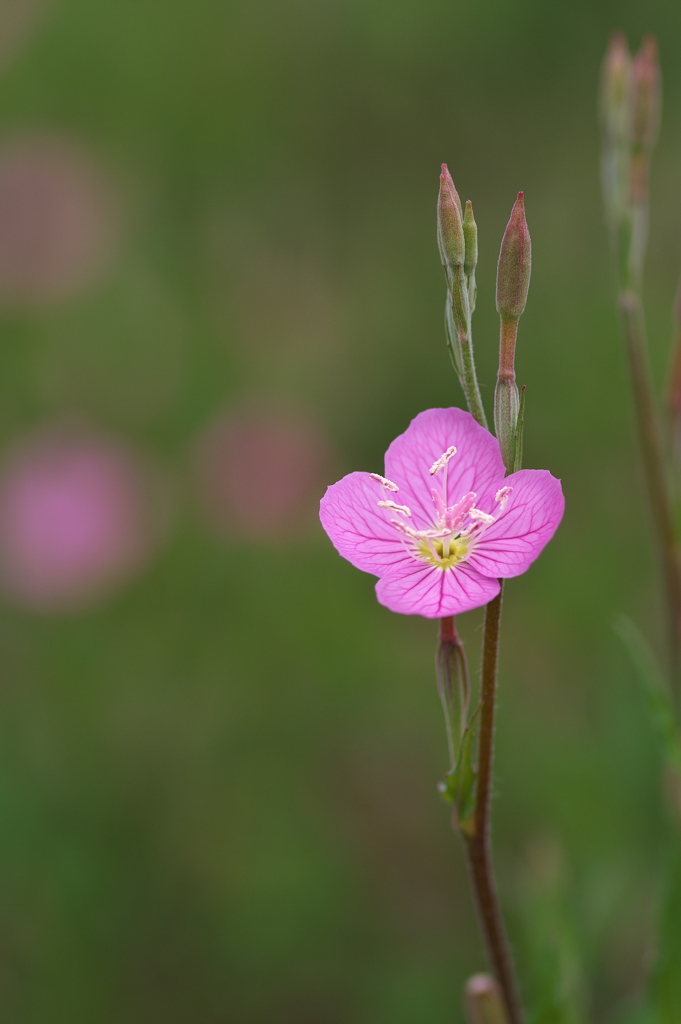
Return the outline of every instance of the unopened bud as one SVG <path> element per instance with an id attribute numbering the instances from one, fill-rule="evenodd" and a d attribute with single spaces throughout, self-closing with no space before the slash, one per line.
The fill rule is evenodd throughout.
<path id="1" fill-rule="evenodd" d="M 529 287 L 531 267 L 531 242 L 524 211 L 524 194 L 519 192 L 510 217 L 502 242 L 497 271 L 496 302 L 497 309 L 502 319 L 518 320 L 525 307 Z"/>
<path id="2" fill-rule="evenodd" d="M 465 247 L 464 270 L 465 275 L 468 277 L 474 273 L 477 265 L 478 253 L 477 226 L 474 219 L 472 204 L 469 199 L 466 203 L 463 221 L 463 230 Z"/>
<path id="3" fill-rule="evenodd" d="M 471 977 L 467 982 L 465 988 L 465 1001 L 466 1013 L 469 1024 L 508 1024 L 508 1018 L 505 1011 L 500 990 L 496 981 L 488 975 L 480 974 Z"/>
<path id="4" fill-rule="evenodd" d="M 601 83 L 601 112 L 603 123 L 607 133 L 613 136 L 622 135 L 626 121 L 626 111 L 629 95 L 629 83 L 631 68 L 631 60 L 626 39 L 623 33 L 617 32 L 611 37 L 608 49 L 603 63 Z"/>
<path id="5" fill-rule="evenodd" d="M 444 712 L 450 760 L 450 767 L 453 772 L 456 765 L 463 735 L 467 722 L 468 708 L 470 697 L 470 685 L 465 652 L 457 633 L 453 617 L 441 619 L 439 640 L 436 652 L 436 674 L 438 689 Z M 446 451 L 431 469 L 431 473 L 448 456 Z"/>
<path id="6" fill-rule="evenodd" d="M 631 122 L 631 138 L 632 144 L 648 150 L 652 149 L 658 134 L 660 111 L 660 78 L 656 38 L 648 35 L 643 41 L 640 51 L 634 58 L 631 76 L 632 99 Z"/>
<path id="7" fill-rule="evenodd" d="M 442 164 L 437 214 L 438 242 L 442 264 L 447 269 L 451 270 L 464 264 L 465 254 L 465 246 L 461 202 L 446 164 Z"/>

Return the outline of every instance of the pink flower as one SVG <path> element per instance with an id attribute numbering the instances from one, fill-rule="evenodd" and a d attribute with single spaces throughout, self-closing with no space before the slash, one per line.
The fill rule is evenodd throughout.
<path id="1" fill-rule="evenodd" d="M 38 305 L 68 299 L 90 284 L 107 265 L 118 233 L 118 208 L 111 186 L 88 152 L 66 138 L 47 135 L 35 135 L 4 142 L 0 150 L 0 305 L 5 306 Z"/>
<path id="2" fill-rule="evenodd" d="M 96 605 L 145 566 L 153 547 L 151 498 L 147 470 L 137 454 L 115 439 L 78 428 L 46 428 L 15 443 L 0 467 L 0 589 L 14 603 L 45 612 L 80 610 Z"/>
<path id="3" fill-rule="evenodd" d="M 204 515 L 209 525 L 217 532 L 250 540 L 269 532 L 286 539 L 305 533 L 307 527 L 306 514 L 313 506 L 327 472 L 331 456 L 324 432 L 301 412 L 272 409 L 264 403 L 254 402 L 223 414 L 200 435 L 195 451 L 197 474 Z M 267 499 L 254 502 L 253 481 L 254 468 L 267 466 Z"/>
<path id="4" fill-rule="evenodd" d="M 426 410 L 417 416 L 406 431 L 392 442 L 385 456 L 385 475 L 354 471 L 326 490 L 320 509 L 321 522 L 337 550 L 357 568 L 380 577 L 376 587 L 378 601 L 393 611 L 437 618 L 461 613 L 489 602 L 500 590 L 499 578 L 511 578 L 524 572 L 552 537 L 563 515 L 564 503 L 560 482 L 544 470 L 523 470 L 506 477 L 498 441 L 468 413 L 456 408 Z"/>

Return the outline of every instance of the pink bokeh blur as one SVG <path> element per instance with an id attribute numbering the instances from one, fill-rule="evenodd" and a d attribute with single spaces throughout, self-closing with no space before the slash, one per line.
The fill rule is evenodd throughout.
<path id="1" fill-rule="evenodd" d="M 50 427 L 18 440 L 7 452 L 0 467 L 0 589 L 12 603 L 42 611 L 78 610 L 95 606 L 139 572 L 147 562 L 155 546 L 153 503 L 148 466 L 138 454 L 118 439 L 82 428 Z"/>
<path id="2" fill-rule="evenodd" d="M 249 538 L 260 537 L 265 531 L 276 532 L 277 537 L 303 536 L 317 529 L 317 506 L 331 472 L 332 455 L 330 442 L 320 425 L 300 411 L 271 409 L 264 402 L 246 405 L 222 414 L 202 432 L 195 446 L 195 461 L 202 511 L 209 527 L 222 535 Z"/>
<path id="3" fill-rule="evenodd" d="M 97 278 L 105 268 L 117 233 L 117 211 L 112 188 L 90 154 L 73 141 L 56 136 L 34 135 L 5 142 L 0 150 L 0 302 L 4 305 L 39 305 L 68 298 L 79 292 Z"/>

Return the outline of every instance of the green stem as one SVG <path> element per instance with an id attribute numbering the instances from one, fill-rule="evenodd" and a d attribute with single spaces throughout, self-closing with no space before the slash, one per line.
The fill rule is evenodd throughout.
<path id="1" fill-rule="evenodd" d="M 447 335 L 454 365 L 462 387 L 469 410 L 479 424 L 488 430 L 487 420 L 481 397 L 476 372 L 473 351 L 471 323 L 471 313 L 468 294 L 468 287 L 462 267 L 456 267 L 454 276 L 448 280 L 449 298 L 446 308 Z"/>
<path id="2" fill-rule="evenodd" d="M 491 965 L 502 992 L 509 1024 L 522 1024 L 523 1016 L 511 955 L 502 916 L 493 869 L 490 832 L 491 793 L 493 769 L 494 733 L 499 638 L 503 589 L 503 582 L 500 594 L 486 606 L 483 646 L 480 731 L 475 817 L 471 836 L 465 836 L 469 868 L 480 922 Z"/>

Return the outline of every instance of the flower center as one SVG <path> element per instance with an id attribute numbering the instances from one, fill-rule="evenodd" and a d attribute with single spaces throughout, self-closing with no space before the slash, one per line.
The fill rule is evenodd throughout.
<path id="1" fill-rule="evenodd" d="M 446 538 L 421 538 L 416 545 L 418 557 L 443 570 L 453 567 L 466 559 L 471 541 L 470 535 L 460 535 Z"/>
<path id="2" fill-rule="evenodd" d="M 401 515 L 390 519 L 390 523 L 402 536 L 406 548 L 412 556 L 444 571 L 454 567 L 467 559 L 472 545 L 478 541 L 488 526 L 492 525 L 504 510 L 513 488 L 506 486 L 500 488 L 495 495 L 495 503 L 499 508 L 496 516 L 474 507 L 478 495 L 471 491 L 464 495 L 453 505 L 447 506 L 447 487 L 448 463 L 456 453 L 456 448 L 451 445 L 430 468 L 429 473 L 430 477 L 440 476 L 440 489 L 432 488 L 433 514 L 432 525 L 426 529 L 418 529 L 405 520 L 413 519 L 412 512 L 408 506 L 384 497 L 376 503 L 380 509 Z M 397 493 L 400 488 L 396 484 L 377 474 L 370 474 L 371 479 L 384 491 Z"/>

